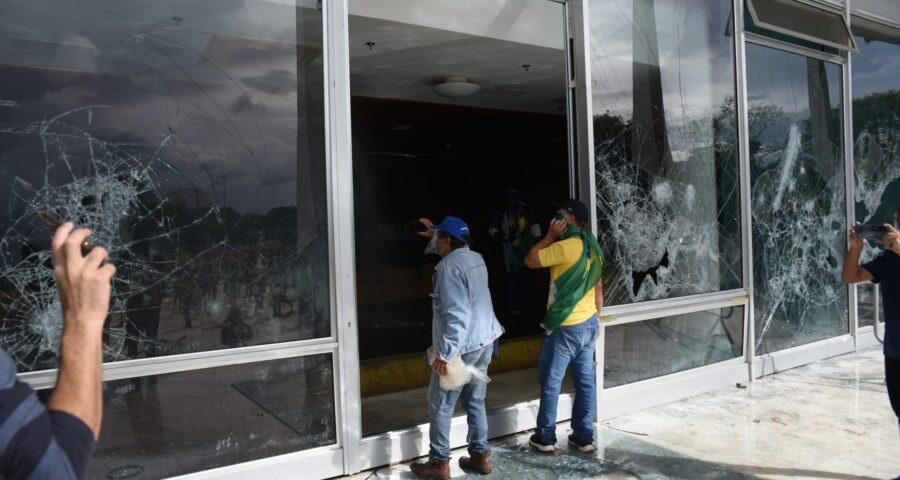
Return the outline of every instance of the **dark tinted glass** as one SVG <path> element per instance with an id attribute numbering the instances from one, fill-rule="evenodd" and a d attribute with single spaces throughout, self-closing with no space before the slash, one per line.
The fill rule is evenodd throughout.
<path id="1" fill-rule="evenodd" d="M 101 437 L 91 462 L 88 478 L 164 478 L 336 443 L 332 358 L 329 353 L 314 356 L 106 382 L 104 386 L 104 413 Z"/>
<path id="2" fill-rule="evenodd" d="M 191 0 L 185 2 L 89 1 L 76 4 L 53 0 L 39 4 L 25 1 L 4 2 L 0 31 L 0 201 L 0 311 L 2 344 L 26 370 L 54 367 L 61 320 L 48 249 L 50 233 L 36 215 L 41 209 L 94 230 L 93 243 L 107 247 L 118 270 L 104 348 L 109 361 L 329 336 L 329 282 L 325 192 L 322 45 L 322 14 L 314 5 L 298 6 L 288 2 Z"/>
<path id="3" fill-rule="evenodd" d="M 741 249 L 737 141 L 735 124 L 733 39 L 731 33 L 731 2 L 719 0 L 638 1 L 592 0 L 590 4 L 593 121 L 599 239 L 607 257 L 604 284 L 607 306 L 739 288 L 741 284 Z"/>
<path id="4" fill-rule="evenodd" d="M 753 225 L 756 353 L 762 354 L 836 336 L 849 331 L 846 290 L 841 281 L 841 270 L 846 248 L 846 213 L 844 157 L 842 147 L 841 97 L 840 66 L 772 48 L 752 44 L 747 46 L 748 105 Z"/>
<path id="5" fill-rule="evenodd" d="M 699 367 L 743 356 L 743 328 L 744 306 L 726 308 L 607 327 L 604 340 L 605 355 L 604 368 L 604 386 L 608 388 Z"/>

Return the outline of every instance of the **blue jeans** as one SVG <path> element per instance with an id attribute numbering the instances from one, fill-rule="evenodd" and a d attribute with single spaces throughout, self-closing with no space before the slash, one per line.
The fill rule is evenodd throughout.
<path id="1" fill-rule="evenodd" d="M 599 327 L 596 315 L 584 322 L 573 326 L 561 326 L 544 338 L 539 356 L 538 367 L 541 390 L 540 404 L 535 432 L 544 443 L 556 443 L 556 423 L 558 400 L 562 383 L 567 368 L 571 363 L 571 373 L 576 392 L 573 408 L 571 424 L 577 441 L 581 445 L 593 442 L 593 425 L 596 407 L 596 389 L 594 353 Z"/>
<path id="2" fill-rule="evenodd" d="M 450 391 L 444 390 L 439 386 L 439 375 L 432 373 L 427 396 L 429 410 L 430 428 L 429 434 L 430 440 L 429 460 L 450 460 L 450 425 L 457 400 L 461 401 L 467 415 L 468 428 L 467 439 L 469 452 L 481 453 L 489 451 L 485 400 L 487 384 L 468 383 L 459 389 Z M 487 374 L 493 347 L 490 345 L 481 349 L 462 355 L 463 364 L 476 366 L 481 372 Z"/>

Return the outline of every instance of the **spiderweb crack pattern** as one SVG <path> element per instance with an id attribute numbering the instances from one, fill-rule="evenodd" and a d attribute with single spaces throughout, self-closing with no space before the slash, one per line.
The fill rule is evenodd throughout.
<path id="1" fill-rule="evenodd" d="M 177 271 L 164 268 L 160 262 L 134 252 L 147 251 L 153 242 L 169 239 L 218 212 L 215 205 L 191 222 L 176 226 L 165 210 L 167 200 L 157 172 L 163 168 L 176 175 L 180 175 L 177 169 L 160 158 L 159 151 L 175 138 L 173 133 L 164 134 L 155 153 L 143 155 L 93 136 L 91 129 L 94 113 L 109 107 L 94 105 L 70 110 L 48 119 L 0 130 L 0 133 L 38 138 L 42 146 L 44 173 L 41 184 L 34 184 L 21 177 L 4 172 L 13 184 L 7 213 L 10 223 L 0 238 L 0 278 L 2 282 L 0 344 L 16 361 L 22 370 L 32 370 L 54 366 L 62 325 L 60 302 L 53 271 L 51 251 L 44 245 L 35 245 L 33 238 L 50 238 L 52 232 L 38 219 L 37 212 L 46 211 L 92 231 L 91 242 L 107 249 L 119 272 L 113 280 L 111 314 L 122 316 L 127 323 L 128 300 L 159 287 Z M 125 359 L 124 346 L 129 337 L 146 342 L 158 342 L 138 332 L 129 334 L 124 328 L 107 328 L 105 332 L 104 353 L 107 360 Z"/>

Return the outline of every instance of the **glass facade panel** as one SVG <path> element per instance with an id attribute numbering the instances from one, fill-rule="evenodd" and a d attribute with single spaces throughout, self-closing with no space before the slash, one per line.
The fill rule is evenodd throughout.
<path id="1" fill-rule="evenodd" d="M 875 325 L 875 319 L 877 316 L 879 324 L 885 322 L 884 312 L 880 289 L 876 289 L 875 285 L 872 283 L 858 286 L 857 291 L 858 299 L 857 303 L 858 315 L 858 324 L 861 326 L 871 326 Z"/>
<path id="2" fill-rule="evenodd" d="M 102 433 L 89 468 L 88 478 L 165 478 L 336 443 L 333 365 L 330 353 L 313 356 L 105 382 L 104 387 L 104 411 Z"/>
<path id="3" fill-rule="evenodd" d="M 0 198 L 0 342 L 25 371 L 54 367 L 61 321 L 48 248 L 51 233 L 36 215 L 41 209 L 94 230 L 93 242 L 108 248 L 119 271 L 114 282 L 113 304 L 104 339 L 107 361 L 321 337 L 330 335 L 328 251 L 326 222 L 322 37 L 322 15 L 313 2 L 223 1 L 150 2 L 93 0 L 76 4 L 53 0 L 39 4 L 25 1 L 5 1 L 0 29 Z"/>
<path id="4" fill-rule="evenodd" d="M 608 388 L 666 375 L 743 356 L 743 330 L 744 306 L 732 307 L 606 327 L 604 343 L 605 352 L 604 371 L 604 387 Z"/>
<path id="5" fill-rule="evenodd" d="M 747 0 L 748 8 L 755 24 L 775 32 L 798 37 L 802 39 L 845 50 L 854 48 L 847 25 L 842 15 L 836 11 L 829 10 L 792 0 Z"/>
<path id="6" fill-rule="evenodd" d="M 590 0 L 593 121 L 599 239 L 608 259 L 604 281 L 606 305 L 614 305 L 717 291 L 741 287 L 741 250 L 739 198 L 739 171 L 735 128 L 734 63 L 731 30 L 731 2 L 719 0 L 680 0 L 652 1 Z"/>
<path id="7" fill-rule="evenodd" d="M 900 31 L 853 16 L 852 26 L 860 51 L 852 56 L 851 74 L 853 89 L 853 143 L 855 174 L 856 221 L 870 224 L 897 224 L 893 214 L 900 206 L 900 61 Z M 880 249 L 870 243 L 863 252 L 862 261 L 871 260 Z"/>
<path id="8" fill-rule="evenodd" d="M 841 136 L 841 71 L 839 65 L 759 45 L 747 44 L 747 82 L 753 225 L 756 353 L 762 354 L 840 335 L 849 331 L 846 288 L 841 284 L 841 269 L 846 248 L 845 175 Z"/>

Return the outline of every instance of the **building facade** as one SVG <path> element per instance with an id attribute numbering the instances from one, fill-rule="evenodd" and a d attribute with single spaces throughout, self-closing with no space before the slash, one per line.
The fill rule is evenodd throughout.
<path id="1" fill-rule="evenodd" d="M 104 342 L 104 423 L 90 478 L 329 478 L 427 454 L 424 351 L 430 341 L 431 274 L 435 260 L 415 232 L 416 219 L 454 214 L 466 219 L 489 266 L 494 307 L 507 332 L 492 366 L 488 402 L 492 438 L 533 428 L 538 396 L 535 369 L 547 276 L 523 270 L 515 252 L 540 232 L 523 229 L 522 238 L 505 238 L 504 202 L 516 200 L 530 223 L 545 229 L 558 201 L 574 196 L 593 206 L 591 223 L 606 254 L 605 305 L 597 351 L 598 417 L 608 418 L 877 344 L 882 316 L 877 285 L 843 286 L 839 278 L 851 223 L 891 223 L 900 202 L 900 4 L 891 0 L 240 0 L 40 2 L 4 0 L 0 42 L 0 345 L 17 361 L 21 378 L 46 393 L 54 384 L 61 319 L 41 210 L 89 227 L 119 267 Z M 465 444 L 465 421 L 452 424 L 451 443 Z M 571 413 L 571 387 L 563 387 L 560 420 Z"/>

